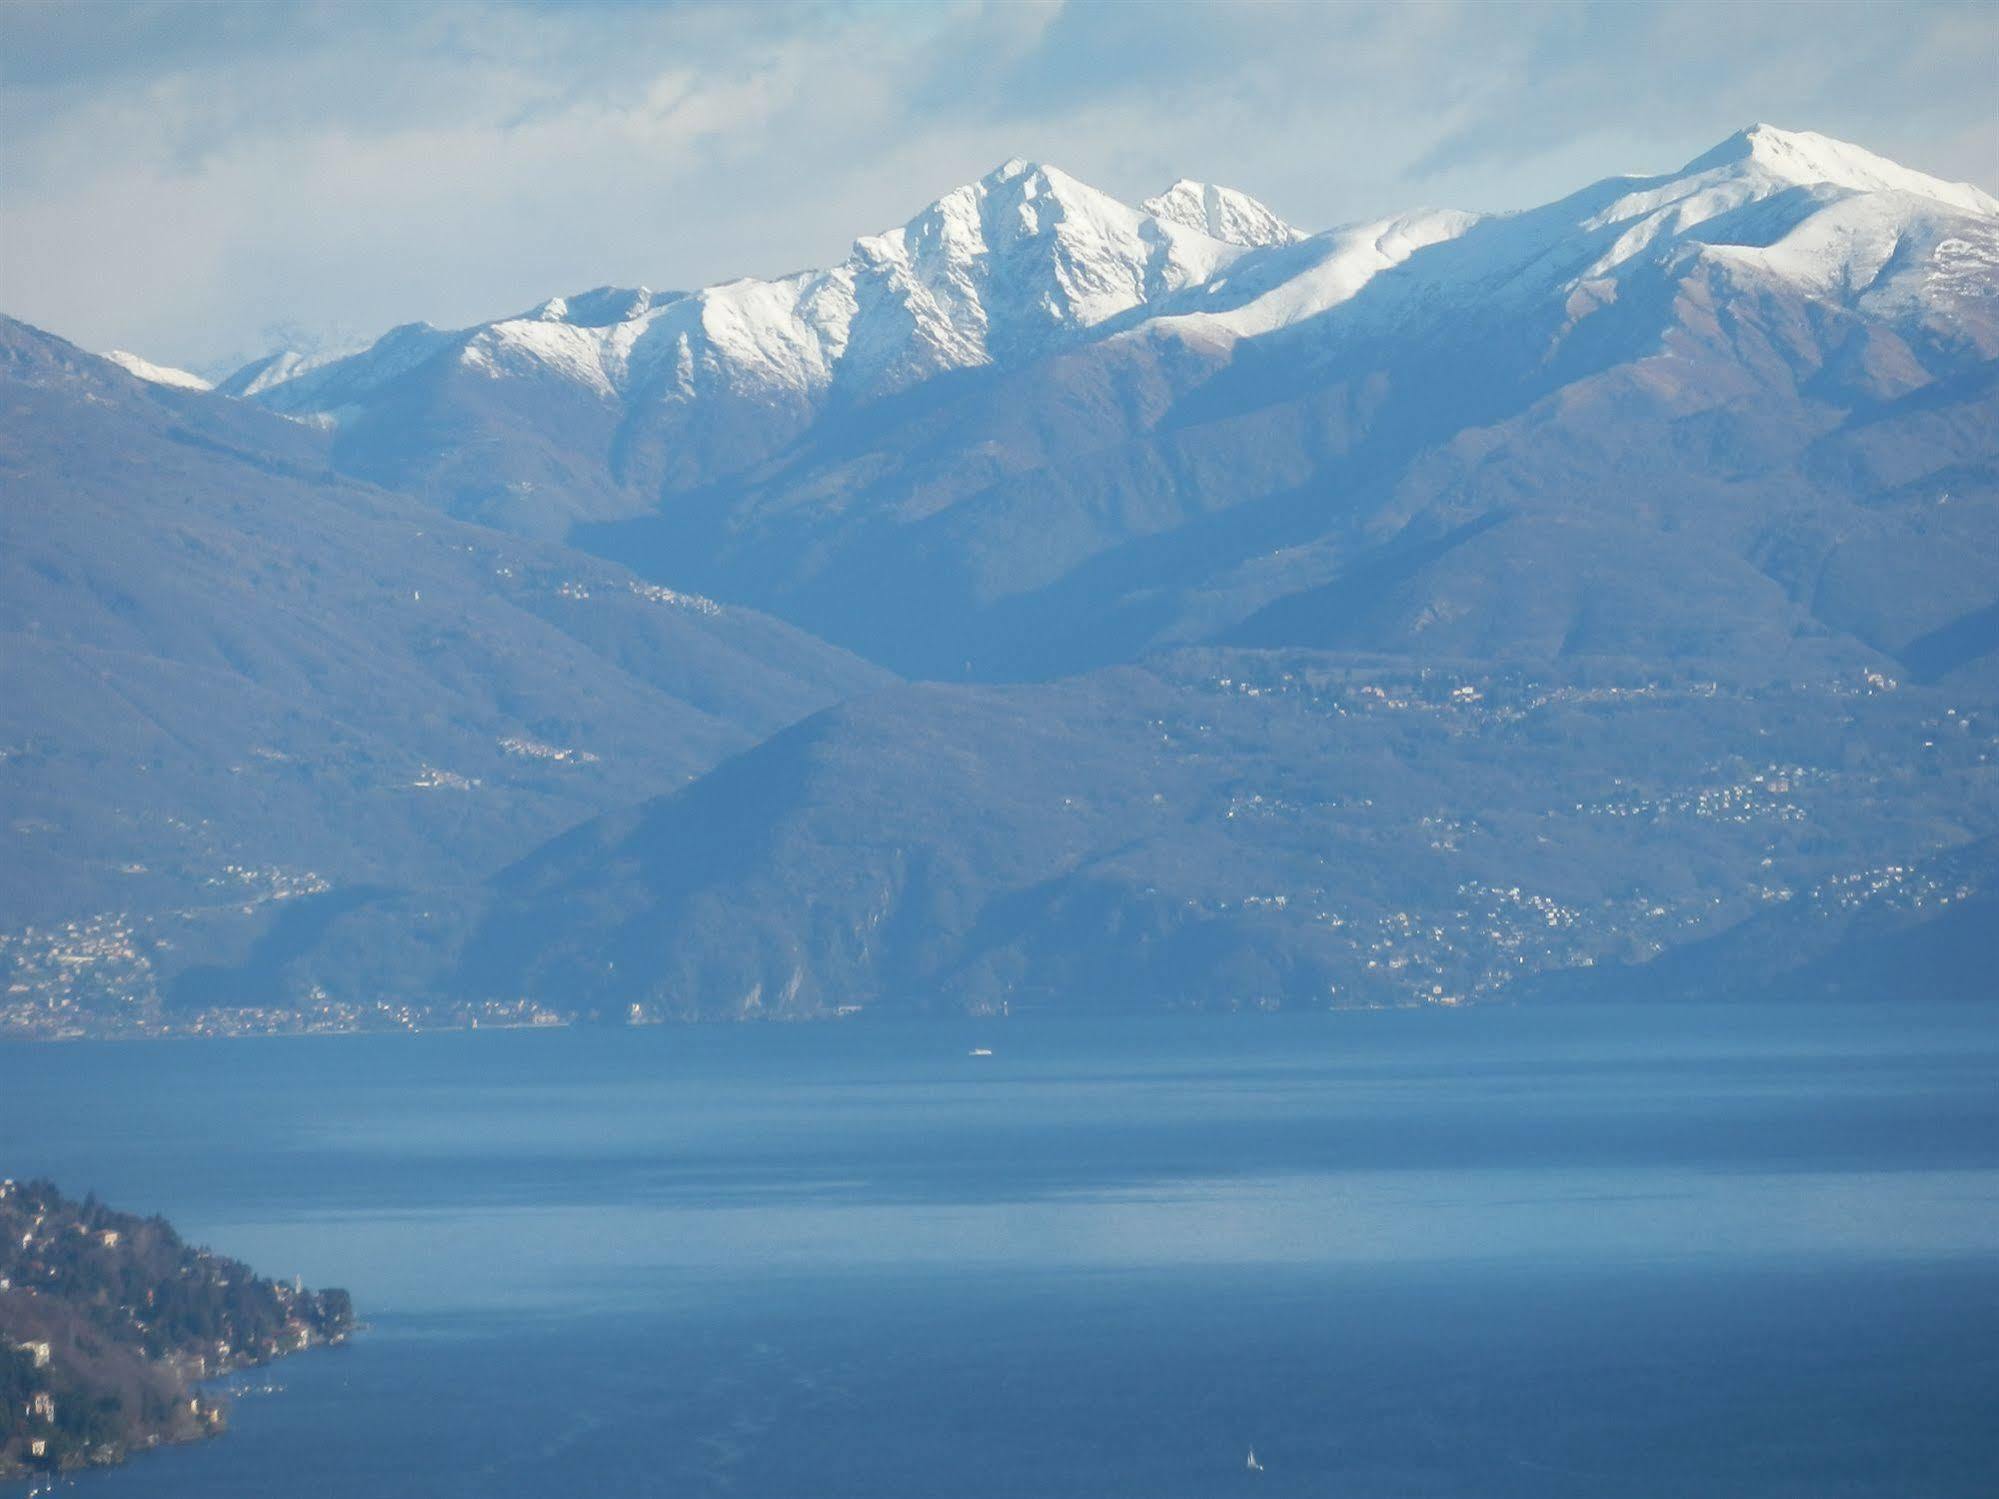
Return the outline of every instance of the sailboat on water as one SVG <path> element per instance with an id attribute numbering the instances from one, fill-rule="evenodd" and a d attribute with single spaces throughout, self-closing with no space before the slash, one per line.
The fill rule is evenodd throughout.
<path id="1" fill-rule="evenodd" d="M 1250 1472 L 1264 1472 L 1264 1466 L 1258 1458 L 1252 1445 L 1248 1451 L 1246 1462 L 1246 1470 Z"/>

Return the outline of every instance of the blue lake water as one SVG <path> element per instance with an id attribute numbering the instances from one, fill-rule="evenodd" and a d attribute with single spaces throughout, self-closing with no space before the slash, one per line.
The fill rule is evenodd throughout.
<path id="1" fill-rule="evenodd" d="M 82 1499 L 382 1496 L 1151 1496 L 1966 1496 L 1999 1491 L 1999 1014 L 1911 1006 L 1874 1009 L 1519 1011 L 976 1025 L 707 1028 L 0 1048 L 0 1169 L 170 1217 L 189 1235 L 272 1273 L 350 1287 L 369 1329 L 349 1347 L 280 1362 L 248 1382 L 226 1438 L 74 1482 Z"/>

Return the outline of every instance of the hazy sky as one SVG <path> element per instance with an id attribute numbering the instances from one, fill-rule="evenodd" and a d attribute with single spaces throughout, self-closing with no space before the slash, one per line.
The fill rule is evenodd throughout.
<path id="1" fill-rule="evenodd" d="M 1312 229 L 1422 204 L 1488 209 L 1527 206 L 1613 172 L 1670 169 L 1754 120 L 1840 135 L 1923 170 L 1999 188 L 1999 4 L 1955 3 L 1293 5 L 1250 0 L 1153 6 L 1026 0 L 1009 3 L 534 3 L 530 0 L 284 0 L 216 4 L 169 0 L 0 0 L 0 308 L 98 349 L 117 346 L 205 370 L 285 342 L 346 341 L 415 319 L 462 325 L 604 282 L 674 287 L 832 262 L 855 236 L 901 222 L 931 199 L 1014 155 L 1046 161 L 1134 201 L 1185 175 L 1241 186 Z"/>

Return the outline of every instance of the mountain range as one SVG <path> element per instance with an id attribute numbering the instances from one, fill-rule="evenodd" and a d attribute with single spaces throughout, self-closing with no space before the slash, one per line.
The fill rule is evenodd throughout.
<path id="1" fill-rule="evenodd" d="M 15 323 L 0 344 L 9 693 L 0 794 L 21 848 L 4 899 L 13 1013 L 44 1015 L 62 979 L 75 1026 L 174 1025 L 220 1010 L 512 1005 L 625 1018 L 1017 1007 L 1283 1006 L 1714 991 L 1746 971 L 1768 992 L 1824 993 L 1848 945 L 1951 955 L 1925 985 L 1988 991 L 1992 836 L 1999 831 L 1999 201 L 1821 136 L 1754 126 L 1670 174 L 1612 179 L 1512 215 L 1428 211 L 1307 234 L 1242 192 L 1186 181 L 1132 208 L 1054 168 L 1014 160 L 820 271 L 683 292 L 599 288 L 466 330 L 408 326 L 336 359 L 277 352 L 213 384 L 124 353 L 103 361 Z"/>

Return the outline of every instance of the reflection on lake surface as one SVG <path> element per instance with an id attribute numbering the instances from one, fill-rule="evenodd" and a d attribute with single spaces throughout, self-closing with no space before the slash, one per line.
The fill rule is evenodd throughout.
<path id="1" fill-rule="evenodd" d="M 252 1376 L 228 1438 L 77 1482 L 81 1496 L 930 1495 L 1955 1495 L 1981 1492 L 1999 1466 L 1999 1025 L 1980 1011 L 1862 1010 L 1491 1011 L 1155 1021 L 671 1029 L 0 1049 L 0 1168 L 152 1212 L 266 1272 L 349 1286 L 371 1329 L 358 1343 Z"/>

